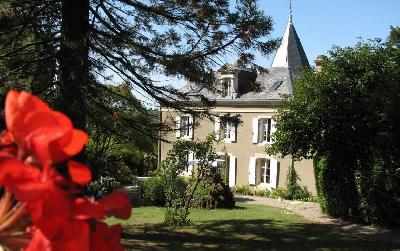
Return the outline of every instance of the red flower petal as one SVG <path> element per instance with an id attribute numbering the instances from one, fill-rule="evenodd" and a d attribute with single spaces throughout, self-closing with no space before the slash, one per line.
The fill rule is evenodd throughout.
<path id="1" fill-rule="evenodd" d="M 36 251 L 40 250 L 45 251 L 52 251 L 50 240 L 39 230 L 41 229 L 35 229 L 33 235 L 33 236 L 28 246 L 25 250 L 26 251 Z"/>
<path id="2" fill-rule="evenodd" d="M 81 151 L 88 140 L 86 133 L 82 131 L 74 129 L 71 121 L 67 116 L 59 112 L 51 110 L 48 105 L 38 98 L 25 92 L 10 91 L 6 99 L 5 114 L 6 112 L 6 124 L 8 129 L 14 137 L 18 145 L 22 147 L 24 152 L 32 152 L 40 163 L 43 165 L 57 164 L 70 158 Z"/>
<path id="3" fill-rule="evenodd" d="M 37 202 L 28 204 L 28 211 L 31 217 L 33 222 L 48 238 L 52 239 L 58 236 L 63 232 L 66 227 L 65 225 L 70 221 L 69 217 L 71 213 L 71 201 L 70 194 L 63 190 L 51 184 L 46 197 Z"/>
<path id="4" fill-rule="evenodd" d="M 121 251 L 125 250 L 121 247 L 120 242 L 120 238 L 121 228 L 120 224 L 109 227 L 105 223 L 101 222 L 96 222 L 94 233 L 91 234 L 90 243 L 90 250 L 103 251 Z"/>
<path id="5" fill-rule="evenodd" d="M 110 194 L 104 197 L 98 201 L 103 207 L 106 213 L 106 214 L 115 216 L 116 217 L 123 219 L 129 219 L 131 214 L 131 209 L 132 207 L 130 201 L 128 197 L 125 193 L 117 191 Z"/>
<path id="6" fill-rule="evenodd" d="M 15 196 L 18 200 L 25 201 L 34 201 L 42 198 L 47 195 L 48 185 L 41 182 L 41 173 L 39 169 L 23 163 L 13 158 L 8 158 L 0 161 L 0 184 L 6 187 L 9 191 L 13 192 Z"/>
<path id="7" fill-rule="evenodd" d="M 75 155 L 80 152 L 88 141 L 88 137 L 86 133 L 80 130 L 73 129 L 61 138 L 57 140 L 52 141 L 50 144 L 51 157 L 53 163 L 59 163 Z"/>
<path id="8" fill-rule="evenodd" d="M 92 177 L 92 175 L 90 169 L 86 166 L 78 162 L 74 161 L 69 161 L 68 164 L 68 171 L 72 181 L 80 185 L 85 185 L 91 181 Z"/>
<path id="9" fill-rule="evenodd" d="M 63 230 L 62 234 L 56 238 L 52 238 L 52 246 L 54 251 L 71 251 L 75 250 L 84 251 L 89 251 L 90 239 L 90 229 L 88 223 L 85 221 L 75 220 L 71 220 L 65 224 Z"/>
<path id="10" fill-rule="evenodd" d="M 105 217 L 105 213 L 103 208 L 99 203 L 95 202 L 91 202 L 83 198 L 79 198 L 74 201 L 74 202 L 72 210 L 72 217 L 80 220 L 91 219 L 95 218 L 96 219 L 104 219 Z"/>
<path id="11" fill-rule="evenodd" d="M 38 98 L 26 92 L 18 92 L 13 90 L 8 93 L 6 98 L 5 105 L 5 116 L 7 129 L 12 132 L 17 142 L 22 142 L 25 135 L 23 120 L 31 113 L 41 111 L 50 111 L 48 105 Z"/>

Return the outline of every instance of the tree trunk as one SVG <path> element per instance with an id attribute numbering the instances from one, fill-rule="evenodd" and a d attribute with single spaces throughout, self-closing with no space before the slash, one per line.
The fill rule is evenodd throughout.
<path id="1" fill-rule="evenodd" d="M 58 105 L 57 108 L 67 115 L 72 121 L 75 127 L 81 129 L 85 129 L 86 115 L 86 96 L 89 80 L 89 0 L 62 0 L 62 18 L 61 33 L 60 56 L 60 81 Z"/>

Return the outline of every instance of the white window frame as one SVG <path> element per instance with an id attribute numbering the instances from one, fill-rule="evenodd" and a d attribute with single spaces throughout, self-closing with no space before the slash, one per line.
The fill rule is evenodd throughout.
<path id="1" fill-rule="evenodd" d="M 220 152 L 216 152 L 216 153 L 219 157 L 220 160 L 222 155 L 223 156 L 228 157 L 229 160 L 228 161 L 228 183 L 229 187 L 233 187 L 236 185 L 237 173 L 237 164 L 236 155 L 235 157 L 232 153 Z M 227 164 L 225 163 L 224 163 L 225 165 Z"/>
<path id="2" fill-rule="evenodd" d="M 175 119 L 176 123 L 176 138 L 185 139 L 193 139 L 194 133 L 193 135 L 194 129 L 194 120 L 192 115 L 188 114 L 183 114 L 175 117 L 177 118 Z M 184 121 L 187 120 L 187 124 L 185 125 L 183 125 L 183 121 Z M 183 119 L 184 117 L 185 119 L 185 120 Z"/>
<path id="3" fill-rule="evenodd" d="M 217 140 L 221 139 L 222 140 L 226 143 L 232 143 L 236 142 L 236 134 L 237 126 L 236 126 L 231 122 L 226 121 L 222 120 L 218 117 L 215 117 L 214 122 L 214 131 L 216 135 Z"/>
<path id="4" fill-rule="evenodd" d="M 224 97 L 231 97 L 233 94 L 233 78 L 229 77 L 225 77 L 220 80 L 221 82 L 221 96 Z"/>
<path id="5" fill-rule="evenodd" d="M 271 118 L 264 118 L 259 120 L 262 121 L 264 120 L 268 122 L 266 123 L 261 125 L 263 128 L 263 133 L 262 138 L 264 143 L 271 144 L 273 142 L 272 139 L 272 129 L 273 119 Z"/>
<path id="6" fill-rule="evenodd" d="M 253 118 L 252 129 L 253 130 L 252 134 L 252 138 L 253 144 L 264 145 L 269 145 L 274 143 L 273 136 L 273 135 L 276 131 L 276 122 L 273 118 L 272 116 L 258 116 L 257 118 Z M 264 120 L 271 121 L 264 124 L 261 124 L 261 120 L 262 121 Z M 269 141 L 267 136 L 267 134 L 268 136 L 268 124 L 270 124 L 269 137 Z M 258 132 L 262 132 L 263 134 L 261 137 Z M 261 142 L 260 138 L 262 138 Z"/>
<path id="7" fill-rule="evenodd" d="M 185 168 L 186 169 L 181 171 L 181 175 L 186 176 L 191 176 L 193 172 L 194 166 L 192 163 L 194 159 L 194 153 L 190 151 L 186 156 L 186 160 L 187 164 L 185 167 Z"/>
<path id="8" fill-rule="evenodd" d="M 224 121 L 220 121 L 221 125 L 220 126 L 222 132 L 221 133 L 222 138 L 224 141 L 225 142 L 235 142 L 236 140 L 236 127 L 232 122 Z"/>
<path id="9" fill-rule="evenodd" d="M 255 157 L 249 157 L 249 185 L 252 185 L 263 188 L 272 189 L 277 187 L 278 175 L 279 175 L 278 170 L 278 160 L 273 158 L 271 156 L 263 154 L 256 154 Z M 269 164 L 270 174 L 270 179 L 269 183 L 265 182 L 265 175 L 264 176 L 261 183 L 257 183 L 258 177 L 257 179 L 258 171 L 257 173 L 257 168 L 261 168 L 263 167 L 257 165 L 258 161 L 257 160 L 259 159 L 265 159 L 265 166 L 268 162 Z M 266 172 L 266 168 L 264 172 L 265 174 Z"/>
<path id="10" fill-rule="evenodd" d="M 261 170 L 261 184 L 266 184 L 270 185 L 271 183 L 271 160 L 267 158 L 259 158 L 264 160 L 264 165 L 262 165 L 260 166 Z M 269 174 L 267 175 L 267 171 L 269 171 Z M 268 183 L 267 181 L 267 177 L 268 175 Z"/>

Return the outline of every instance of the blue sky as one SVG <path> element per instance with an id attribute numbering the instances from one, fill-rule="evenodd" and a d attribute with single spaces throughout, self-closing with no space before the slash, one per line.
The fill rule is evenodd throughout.
<path id="1" fill-rule="evenodd" d="M 360 39 L 383 38 L 385 39 L 389 33 L 389 26 L 400 26 L 400 0 L 383 0 L 379 1 L 373 0 L 292 0 L 293 20 L 294 25 L 299 36 L 311 65 L 314 65 L 314 61 L 317 55 L 321 54 L 328 55 L 328 51 L 332 48 L 332 45 L 345 46 L 354 46 Z M 274 22 L 274 31 L 271 37 L 281 37 L 287 25 L 288 16 L 289 0 L 259 0 L 260 7 L 265 13 L 273 18 Z M 260 55 L 256 57 L 256 63 L 265 67 L 269 67 L 274 56 L 273 54 L 266 58 Z"/>

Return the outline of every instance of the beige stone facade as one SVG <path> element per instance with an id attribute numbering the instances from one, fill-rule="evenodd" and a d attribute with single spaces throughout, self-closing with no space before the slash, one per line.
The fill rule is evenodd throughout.
<path id="1" fill-rule="evenodd" d="M 264 118 L 272 118 L 276 113 L 276 108 L 272 107 L 217 107 L 211 110 L 211 113 L 221 116 L 228 113 L 240 115 L 241 122 L 236 129 L 236 138 L 234 142 L 222 139 L 216 150 L 218 154 L 223 155 L 231 156 L 230 159 L 236 161 L 235 165 L 229 164 L 229 179 L 230 186 L 235 185 L 249 185 L 269 188 L 282 187 L 286 187 L 288 169 L 291 164 L 291 158 L 281 158 L 275 155 L 269 156 L 264 152 L 270 143 L 253 143 L 254 127 L 254 123 L 255 119 Z M 194 118 L 196 126 L 193 130 L 193 135 L 179 137 L 174 131 L 164 136 L 166 140 L 173 142 L 179 139 L 188 140 L 204 139 L 210 133 L 216 130 L 215 122 L 208 119 L 199 120 Z M 295 162 L 295 168 L 300 178 L 299 184 L 308 188 L 311 192 L 316 193 L 312 160 L 303 160 L 299 162 Z M 162 121 L 175 125 L 177 116 L 185 116 L 185 114 L 179 114 L 164 107 L 161 111 Z M 165 159 L 168 152 L 171 148 L 172 144 L 164 142 L 160 142 L 159 156 L 161 160 Z M 265 170 L 265 161 L 269 169 L 269 182 L 264 182 Z M 276 167 L 271 163 L 276 161 Z M 235 175 L 231 174 L 234 169 Z M 252 165 L 251 160 L 256 163 Z M 252 172 L 255 174 L 253 178 Z"/>

